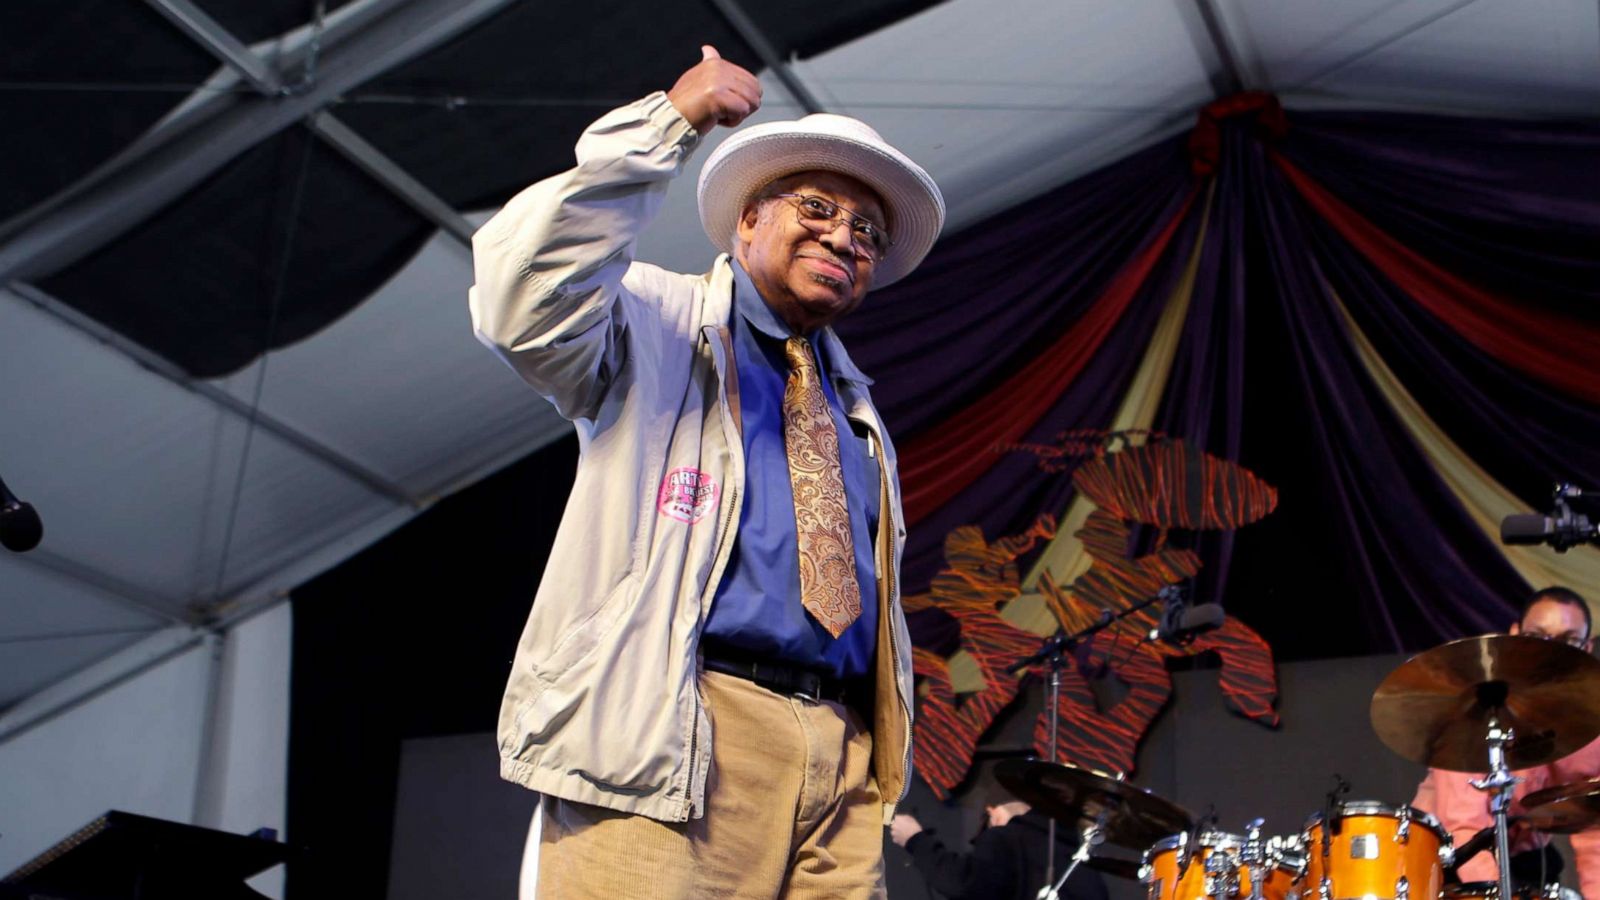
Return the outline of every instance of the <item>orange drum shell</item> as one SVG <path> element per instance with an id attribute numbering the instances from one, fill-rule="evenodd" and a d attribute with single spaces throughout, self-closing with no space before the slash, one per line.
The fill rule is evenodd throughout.
<path id="1" fill-rule="evenodd" d="M 1148 859 L 1149 874 L 1145 879 L 1147 886 L 1147 900 L 1199 900 L 1206 897 L 1205 859 L 1224 849 L 1201 844 L 1196 849 L 1182 878 L 1178 878 L 1178 848 L 1166 849 L 1153 853 Z M 1295 888 L 1297 874 L 1282 865 L 1269 869 L 1263 893 L 1266 900 L 1292 900 L 1291 893 Z M 1239 865 L 1236 872 L 1240 898 L 1248 898 L 1253 887 L 1248 868 Z M 1236 856 L 1239 850 L 1235 846 L 1233 850 Z"/>
<path id="2" fill-rule="evenodd" d="M 1323 822 L 1312 823 L 1305 833 L 1307 869 L 1303 892 L 1306 897 L 1316 898 L 1324 875 L 1330 876 L 1331 900 L 1360 900 L 1366 898 L 1394 898 L 1399 877 L 1407 878 L 1411 900 L 1432 900 L 1439 897 L 1443 886 L 1443 868 L 1439 852 L 1442 845 L 1439 835 L 1415 819 L 1411 820 L 1406 843 L 1397 842 L 1400 820 L 1390 815 L 1357 815 L 1342 815 L 1340 833 L 1332 838 L 1328 857 L 1323 854 Z"/>

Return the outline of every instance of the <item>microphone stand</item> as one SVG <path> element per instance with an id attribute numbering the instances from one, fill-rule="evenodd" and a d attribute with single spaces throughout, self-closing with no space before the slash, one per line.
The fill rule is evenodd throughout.
<path id="1" fill-rule="evenodd" d="M 1176 585 L 1168 585 L 1152 596 L 1119 613 L 1104 610 L 1097 621 L 1076 632 L 1069 634 L 1062 630 L 1044 639 L 1035 653 L 1006 667 L 1005 671 L 1011 675 L 1039 664 L 1047 665 L 1050 674 L 1047 683 L 1049 735 L 1048 744 L 1048 761 L 1056 763 L 1061 673 L 1069 654 L 1088 638 L 1160 601 L 1181 602 L 1181 589 Z M 1087 860 L 1091 841 L 1098 845 L 1103 823 L 1095 822 L 1085 829 L 1079 848 L 1059 883 L 1055 880 L 1056 819 L 1051 817 L 1048 824 L 1046 882 L 1038 895 L 1042 898 L 1055 898 L 1059 888 L 1082 861 Z"/>

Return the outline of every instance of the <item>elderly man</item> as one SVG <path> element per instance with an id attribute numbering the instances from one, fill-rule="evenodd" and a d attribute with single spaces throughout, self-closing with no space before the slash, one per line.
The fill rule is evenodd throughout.
<path id="1" fill-rule="evenodd" d="M 1471 786 L 1472 774 L 1430 769 L 1419 787 L 1411 805 L 1434 814 L 1460 845 L 1491 823 L 1487 795 Z M 1590 611 L 1582 596 L 1565 587 L 1549 587 L 1532 594 L 1508 632 L 1557 641 L 1590 653 L 1593 646 Z M 1522 779 L 1516 787 L 1511 813 L 1522 812 L 1521 797 L 1547 787 L 1600 777 L 1600 738 L 1577 752 L 1554 763 L 1514 773 Z M 1514 825 L 1510 866 L 1514 883 L 1535 887 L 1555 880 L 1562 869 L 1562 861 L 1544 834 Z M 1600 898 L 1600 832 L 1584 832 L 1571 837 L 1582 893 L 1589 898 Z M 1499 871 L 1491 853 L 1482 853 L 1463 863 L 1456 873 L 1465 882 L 1494 881 Z"/>
<path id="2" fill-rule="evenodd" d="M 673 87 L 599 118 L 577 142 L 577 167 L 520 192 L 475 235 L 471 310 L 478 335 L 577 427 L 582 453 L 574 487 L 510 674 L 498 731 L 502 775 L 543 794 L 537 889 L 540 897 L 881 897 L 883 825 L 906 790 L 910 754 L 911 656 L 896 580 L 904 533 L 893 450 L 861 375 L 828 325 L 859 306 L 870 288 L 902 278 L 924 258 L 943 223 L 943 199 L 927 174 L 859 121 L 829 114 L 755 126 L 729 137 L 705 164 L 698 188 L 701 225 L 723 255 L 704 276 L 673 273 L 632 260 L 633 246 L 688 156 L 715 125 L 735 126 L 759 107 L 762 89 L 755 77 L 709 48 Z"/>

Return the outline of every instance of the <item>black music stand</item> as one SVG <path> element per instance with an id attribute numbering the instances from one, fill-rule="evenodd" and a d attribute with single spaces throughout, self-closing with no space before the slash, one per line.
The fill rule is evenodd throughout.
<path id="1" fill-rule="evenodd" d="M 0 880 L 0 898 L 27 898 L 31 900 L 257 900 L 264 896 L 244 885 L 244 880 L 290 858 L 294 850 L 285 843 L 259 837 L 246 836 L 111 810 Z"/>

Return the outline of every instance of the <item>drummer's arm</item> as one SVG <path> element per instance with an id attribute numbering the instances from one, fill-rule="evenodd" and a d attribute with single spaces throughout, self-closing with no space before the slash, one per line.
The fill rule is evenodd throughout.
<path id="1" fill-rule="evenodd" d="M 904 845 L 929 887 L 946 897 L 956 900 L 1006 895 L 1011 892 L 1011 882 L 1015 876 L 1009 872 L 1009 859 L 993 857 L 992 829 L 984 832 L 975 843 L 971 855 L 949 850 L 932 831 L 918 830 Z"/>
<path id="2" fill-rule="evenodd" d="M 1570 837 L 1578 878 L 1580 892 L 1590 900 L 1600 897 L 1600 831 L 1587 831 L 1575 834 Z"/>
<path id="3" fill-rule="evenodd" d="M 1444 781 L 1449 775 L 1439 770 L 1430 768 L 1418 787 L 1410 806 L 1435 815 L 1443 827 L 1451 833 L 1455 846 L 1461 846 L 1476 834 L 1478 827 L 1474 822 L 1463 822 L 1457 814 L 1456 805 L 1441 795 L 1452 792 L 1452 786 Z M 1492 853 L 1481 852 L 1457 868 L 1457 875 L 1461 881 L 1490 881 L 1496 879 L 1498 871 Z"/>

